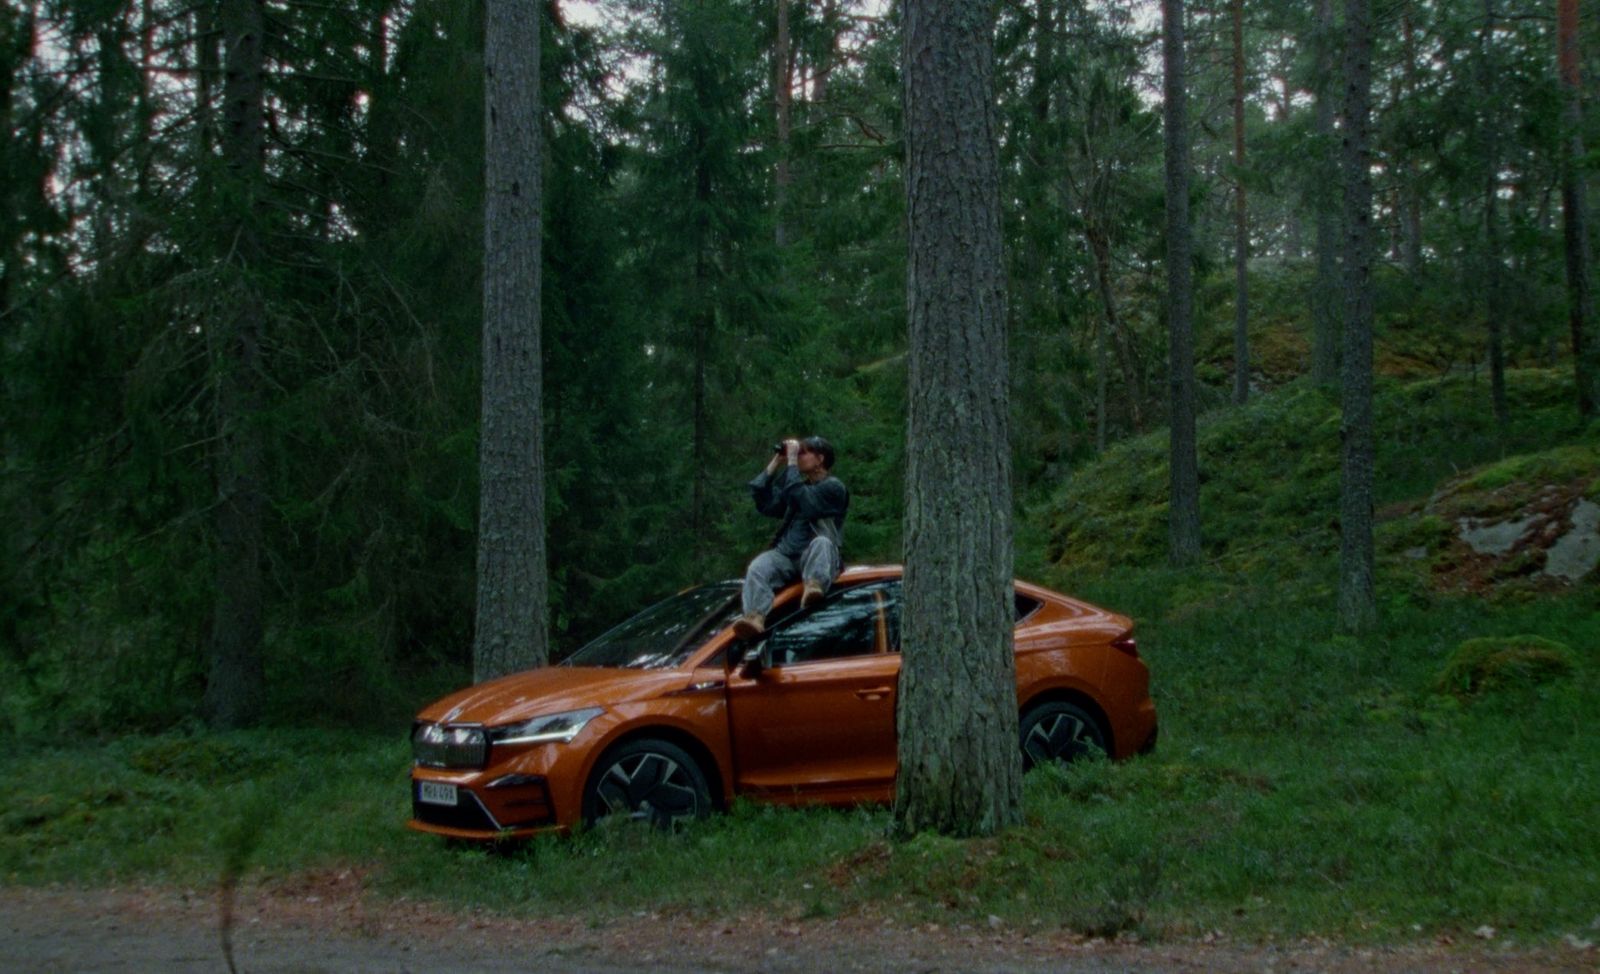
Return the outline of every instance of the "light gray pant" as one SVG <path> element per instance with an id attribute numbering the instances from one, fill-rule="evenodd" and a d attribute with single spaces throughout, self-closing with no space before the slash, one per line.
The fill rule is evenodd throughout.
<path id="1" fill-rule="evenodd" d="M 835 544 L 826 537 L 818 536 L 811 541 L 797 565 L 794 560 L 771 548 L 754 558 L 746 570 L 742 592 L 742 608 L 745 613 L 765 615 L 771 610 L 775 591 L 799 578 L 818 585 L 825 591 L 842 570 L 841 555 Z"/>

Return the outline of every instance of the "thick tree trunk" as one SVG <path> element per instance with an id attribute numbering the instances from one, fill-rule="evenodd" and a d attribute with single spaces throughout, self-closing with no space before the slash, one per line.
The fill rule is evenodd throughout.
<path id="1" fill-rule="evenodd" d="M 1480 79 L 1482 142 L 1485 196 L 1484 209 L 1484 250 L 1483 283 L 1485 294 L 1492 409 L 1497 423 L 1503 427 L 1508 419 L 1504 374 L 1504 321 L 1502 280 L 1503 274 L 1499 219 L 1499 121 L 1493 109 L 1497 102 L 1491 65 L 1491 48 L 1496 18 L 1492 0 L 1484 0 L 1484 24 L 1480 38 Z"/>
<path id="2" fill-rule="evenodd" d="M 1188 201 L 1190 172 L 1187 109 L 1187 84 L 1184 30 L 1184 0 L 1163 0 L 1163 34 L 1166 228 L 1167 238 L 1166 273 L 1168 290 L 1170 466 L 1169 559 L 1175 564 L 1191 564 L 1199 558 L 1201 546 L 1196 428 L 1196 400 L 1192 306 L 1191 232 Z"/>
<path id="3" fill-rule="evenodd" d="M 539 83 L 540 7 L 525 0 L 488 0 L 485 10 L 485 180 L 482 383 L 482 411 L 480 439 L 480 495 L 474 676 L 478 681 L 547 663 L 548 656 L 547 564 L 544 513 L 541 330 L 542 177 Z"/>
<path id="4" fill-rule="evenodd" d="M 1585 153 L 1582 135 L 1582 93 L 1580 73 L 1578 0 L 1558 0 L 1558 63 L 1563 96 L 1562 206 L 1569 321 L 1577 390 L 1577 402 L 1580 415 L 1590 419 L 1600 412 L 1600 336 L 1597 332 L 1590 282 L 1590 245 L 1588 240 L 1585 178 L 1580 166 Z"/>
<path id="5" fill-rule="evenodd" d="M 1340 248 L 1337 204 L 1329 197 L 1333 179 L 1314 179 L 1311 188 L 1315 222 L 1316 267 L 1310 298 L 1313 333 L 1311 373 L 1315 382 L 1323 386 L 1333 386 L 1338 382 L 1342 291 L 1338 258 Z M 1315 89 L 1314 128 L 1319 145 L 1332 146 L 1335 138 L 1333 81 L 1334 73 L 1334 21 L 1332 0 L 1317 0 L 1317 30 L 1313 84 Z"/>
<path id="6" fill-rule="evenodd" d="M 224 729 L 248 726 L 260 717 L 263 686 L 263 586 L 261 544 L 264 513 L 262 432 L 260 427 L 262 355 L 261 346 L 267 313 L 259 284 L 261 245 L 257 214 L 263 178 L 263 6 L 261 0 L 223 0 L 220 11 L 225 51 L 223 154 L 225 165 L 219 199 L 227 261 L 223 271 L 228 293 L 210 337 L 216 385 L 215 410 L 218 431 L 214 468 L 218 494 L 214 517 L 216 594 L 211 639 L 210 672 L 202 704 L 210 725 Z"/>
<path id="7" fill-rule="evenodd" d="M 988 834 L 1021 821 L 1021 771 L 1013 650 L 1013 565 L 1007 361 L 993 55 L 994 6 L 982 0 L 909 0 L 905 3 L 903 45 L 908 221 L 909 399 L 906 491 L 904 653 L 897 722 L 901 749 L 894 820 L 902 834 L 931 830 L 952 834 Z"/>
<path id="8" fill-rule="evenodd" d="M 1341 158 L 1344 178 L 1345 270 L 1345 310 L 1342 380 L 1341 537 L 1338 612 L 1341 628 L 1353 632 L 1363 631 L 1375 625 L 1373 510 L 1374 478 L 1373 389 L 1373 294 L 1371 271 L 1373 248 L 1369 130 L 1371 70 L 1371 30 L 1368 0 L 1345 0 L 1347 40 L 1344 63 L 1345 102 Z"/>
<path id="9" fill-rule="evenodd" d="M 1245 86 L 1243 31 L 1243 0 L 1232 0 L 1232 69 L 1235 185 L 1234 213 L 1235 305 L 1233 402 L 1244 405 L 1249 395 L 1248 286 L 1247 276 L 1249 249 L 1248 211 L 1244 173 L 1246 163 L 1245 120 Z"/>
<path id="10" fill-rule="evenodd" d="M 790 49 L 789 0 L 777 0 L 777 32 L 774 68 L 776 111 L 776 130 L 778 145 L 775 179 L 775 243 L 780 248 L 786 246 L 785 207 L 790 184 L 789 153 L 793 65 Z"/>

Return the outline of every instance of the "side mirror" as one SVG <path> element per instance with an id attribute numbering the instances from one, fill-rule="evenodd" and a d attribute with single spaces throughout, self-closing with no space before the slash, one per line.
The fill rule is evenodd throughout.
<path id="1" fill-rule="evenodd" d="M 760 675 L 770 666 L 771 660 L 768 641 L 764 640 L 758 645 L 750 648 L 739 665 L 738 672 L 741 677 L 748 679 L 759 679 Z"/>

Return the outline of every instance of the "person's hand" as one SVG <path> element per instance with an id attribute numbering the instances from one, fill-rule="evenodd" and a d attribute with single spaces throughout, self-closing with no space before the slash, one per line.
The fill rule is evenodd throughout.
<path id="1" fill-rule="evenodd" d="M 784 441 L 786 456 L 787 465 L 793 466 L 797 465 L 798 455 L 800 447 L 800 442 L 796 439 L 788 439 Z"/>

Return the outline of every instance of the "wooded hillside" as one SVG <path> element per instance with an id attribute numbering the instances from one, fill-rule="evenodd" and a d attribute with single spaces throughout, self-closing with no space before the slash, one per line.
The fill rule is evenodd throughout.
<path id="1" fill-rule="evenodd" d="M 172 728 L 204 716 L 214 644 L 259 640 L 262 720 L 340 724 L 402 719 L 424 692 L 466 680 L 473 648 L 484 247 L 483 24 L 479 5 L 443 0 L 6 1 L 0 7 L 0 120 L 0 510 L 0 728 L 26 733 Z M 550 0 L 541 25 L 543 448 L 553 657 L 634 609 L 694 581 L 737 574 L 771 528 L 748 514 L 744 485 L 781 436 L 823 434 L 852 493 L 846 560 L 900 561 L 906 448 L 907 256 L 899 5 L 845 0 L 749 3 L 612 0 L 592 9 Z M 1590 295 L 1600 24 L 1573 0 L 1408 0 L 1371 6 L 1369 161 L 1378 506 L 1416 502 L 1462 467 L 1593 434 L 1600 397 L 1600 335 Z M 1160 16 L 1153 1 L 1024 0 L 1000 6 L 994 58 L 1019 565 L 1065 571 L 1165 561 L 1165 455 L 1152 444 L 1170 410 Z M 1185 22 L 1188 170 L 1202 559 L 1248 559 L 1246 498 L 1300 457 L 1325 489 L 1284 516 L 1322 559 L 1337 549 L 1337 461 L 1344 183 L 1339 173 L 1347 26 L 1340 3 L 1189 2 Z M 1303 413 L 1271 467 L 1246 449 L 1260 409 Z M 1400 380 L 1431 380 L 1468 407 L 1427 428 Z M 1129 501 L 1103 510 L 1062 499 L 1121 465 Z M 218 611 L 221 591 L 256 607 L 258 615 Z"/>

